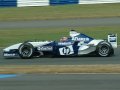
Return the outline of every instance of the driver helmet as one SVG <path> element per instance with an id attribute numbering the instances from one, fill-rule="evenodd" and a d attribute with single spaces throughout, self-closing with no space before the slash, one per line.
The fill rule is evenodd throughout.
<path id="1" fill-rule="evenodd" d="M 64 42 L 68 40 L 68 38 L 67 37 L 63 37 L 59 40 L 62 42 Z"/>

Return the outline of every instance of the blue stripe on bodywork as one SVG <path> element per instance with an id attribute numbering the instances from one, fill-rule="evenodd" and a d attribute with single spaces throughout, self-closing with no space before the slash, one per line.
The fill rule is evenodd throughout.
<path id="1" fill-rule="evenodd" d="M 3 78 L 9 78 L 16 77 L 18 75 L 14 74 L 0 74 L 0 79 Z"/>

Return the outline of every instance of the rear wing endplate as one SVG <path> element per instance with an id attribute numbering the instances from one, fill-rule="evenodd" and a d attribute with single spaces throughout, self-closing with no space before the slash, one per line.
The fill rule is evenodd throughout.
<path id="1" fill-rule="evenodd" d="M 113 48 L 117 48 L 117 34 L 108 34 L 108 42 L 111 43 L 111 44 Z"/>

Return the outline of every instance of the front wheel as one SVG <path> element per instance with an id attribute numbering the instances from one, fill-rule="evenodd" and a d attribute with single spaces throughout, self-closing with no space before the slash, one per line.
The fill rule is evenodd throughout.
<path id="1" fill-rule="evenodd" d="M 34 50 L 33 45 L 29 43 L 24 43 L 22 44 L 21 44 L 18 50 L 19 54 L 20 57 L 24 59 L 27 59 L 32 58 Z"/>
<path id="2" fill-rule="evenodd" d="M 97 47 L 96 52 L 98 56 L 105 57 L 111 56 L 112 53 L 113 55 L 113 49 L 110 43 L 108 42 L 102 41 L 104 42 L 100 42 Z"/>

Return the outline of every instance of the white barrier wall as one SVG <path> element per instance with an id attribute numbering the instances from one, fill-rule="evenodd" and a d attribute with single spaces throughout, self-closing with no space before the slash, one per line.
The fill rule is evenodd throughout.
<path id="1" fill-rule="evenodd" d="M 48 6 L 49 4 L 49 0 L 17 0 L 17 7 L 32 6 Z"/>
<path id="2" fill-rule="evenodd" d="M 16 0 L 17 4 L 16 2 L 17 5 L 15 6 L 19 7 L 30 6 L 42 6 L 55 5 L 60 5 L 64 4 L 62 5 L 67 4 L 93 4 L 106 3 L 120 3 L 120 0 Z M 72 2 L 77 1 L 74 3 Z"/>
<path id="3" fill-rule="evenodd" d="M 79 4 L 91 4 L 104 3 L 120 3 L 120 0 L 79 0 Z"/>

